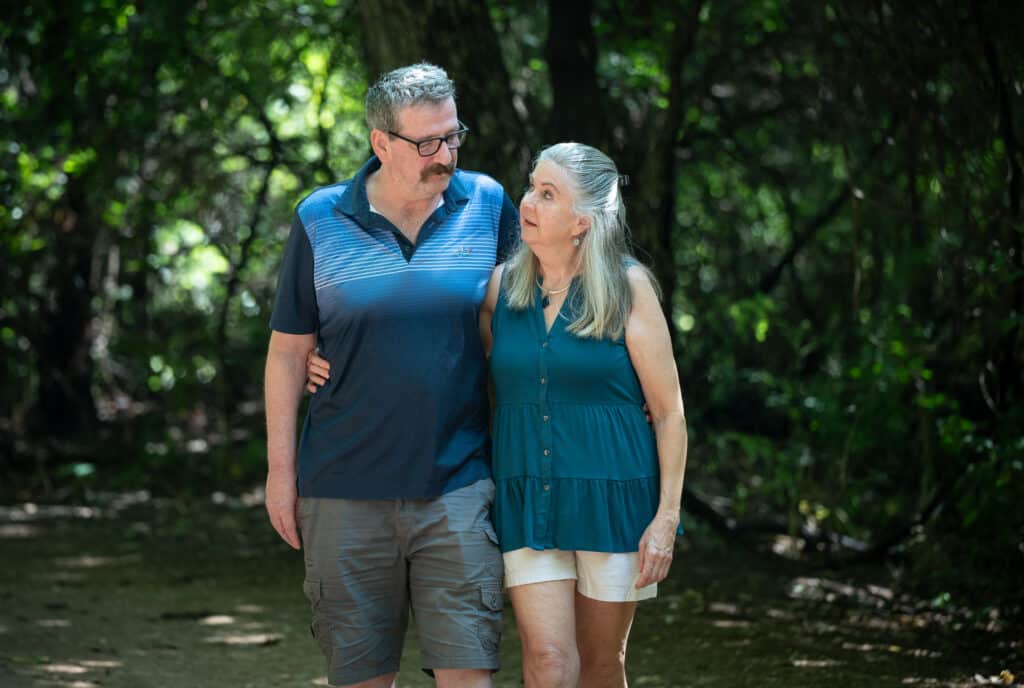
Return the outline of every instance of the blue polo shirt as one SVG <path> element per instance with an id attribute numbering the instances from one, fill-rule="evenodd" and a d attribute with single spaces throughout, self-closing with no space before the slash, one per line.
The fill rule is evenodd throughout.
<path id="1" fill-rule="evenodd" d="M 366 192 L 366 177 L 381 166 L 374 156 L 350 180 L 314 191 L 298 204 L 282 262 L 271 329 L 290 334 L 316 333 L 319 351 L 331 364 L 331 380 L 311 398 L 298 449 L 297 481 L 299 496 L 360 499 L 430 498 L 490 476 L 486 361 L 476 322 L 492 267 L 504 260 L 518 239 L 518 215 L 512 202 L 497 181 L 483 174 L 457 170 L 443 196 L 443 202 L 424 223 L 414 246 L 384 217 L 370 210 Z"/>

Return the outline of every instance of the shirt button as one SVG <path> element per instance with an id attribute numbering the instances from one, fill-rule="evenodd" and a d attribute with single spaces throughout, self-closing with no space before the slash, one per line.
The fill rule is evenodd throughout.
<path id="1" fill-rule="evenodd" d="M 545 491 L 549 491 L 550 489 L 550 485 L 546 483 L 542 486 Z"/>
<path id="2" fill-rule="evenodd" d="M 545 456 L 549 456 L 551 452 L 550 453 L 550 449 L 544 449 L 543 453 L 544 453 Z"/>
<path id="3" fill-rule="evenodd" d="M 544 422 L 548 422 L 549 420 L 549 416 L 544 414 L 543 419 Z"/>
<path id="4" fill-rule="evenodd" d="M 540 380 L 540 384 L 544 385 L 545 383 L 546 385 L 546 379 L 545 377 L 541 377 Z"/>

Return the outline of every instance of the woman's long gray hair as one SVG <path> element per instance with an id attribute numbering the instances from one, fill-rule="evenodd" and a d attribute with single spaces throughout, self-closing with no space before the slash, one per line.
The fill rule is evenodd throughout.
<path id="1" fill-rule="evenodd" d="M 585 144 L 568 142 L 553 145 L 542 150 L 535 159 L 534 166 L 546 160 L 556 164 L 566 172 L 576 187 L 571 190 L 574 201 L 574 212 L 589 218 L 590 228 L 581 239 L 580 251 L 579 284 L 570 303 L 574 319 L 566 329 L 580 337 L 617 339 L 622 336 L 631 310 L 632 300 L 627 271 L 631 265 L 641 266 L 657 291 L 657 284 L 652 274 L 635 259 L 630 250 L 627 239 L 626 210 L 621 194 L 620 176 L 614 162 L 602 152 Z M 503 278 L 509 307 L 516 310 L 533 307 L 539 275 L 538 263 L 528 245 L 523 243 L 507 263 Z"/>

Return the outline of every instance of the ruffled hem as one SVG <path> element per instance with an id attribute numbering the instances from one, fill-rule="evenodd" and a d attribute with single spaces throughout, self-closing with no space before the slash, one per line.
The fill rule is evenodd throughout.
<path id="1" fill-rule="evenodd" d="M 640 538 L 656 513 L 659 497 L 659 477 L 653 477 L 619 481 L 557 478 L 547 480 L 537 477 L 524 476 L 497 480 L 493 516 L 502 551 L 511 551 L 519 548 L 576 550 L 606 552 L 637 552 Z"/>
<path id="2" fill-rule="evenodd" d="M 578 479 L 626 481 L 658 475 L 657 449 L 653 431 L 646 421 L 641 407 L 636 405 L 586 405 L 552 404 L 543 410 L 537 405 L 506 405 L 495 408 L 493 431 L 493 468 L 496 479 L 509 479 L 525 475 L 551 475 L 557 479 Z"/>

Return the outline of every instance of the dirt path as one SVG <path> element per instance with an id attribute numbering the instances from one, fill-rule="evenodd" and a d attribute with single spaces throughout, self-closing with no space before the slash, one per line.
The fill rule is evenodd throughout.
<path id="1" fill-rule="evenodd" d="M 0 688 L 253 687 L 326 685 L 321 657 L 308 633 L 308 610 L 301 593 L 302 557 L 275 540 L 260 508 L 238 500 L 184 504 L 149 500 L 143 495 L 127 496 L 100 509 L 34 508 L 23 505 L 0 508 Z M 996 618 L 975 619 L 909 607 L 906 600 L 894 600 L 881 571 L 860 573 L 860 581 L 803 573 L 786 563 L 727 548 L 707 535 L 690 533 L 657 602 L 642 604 L 631 636 L 629 674 L 634 688 L 669 686 L 845 687 L 1006 685 L 1024 679 L 1021 634 Z M 502 645 L 504 668 L 495 677 L 496 686 L 520 686 L 519 644 L 510 612 Z M 415 631 L 411 629 L 398 686 L 432 686 L 416 666 Z"/>

